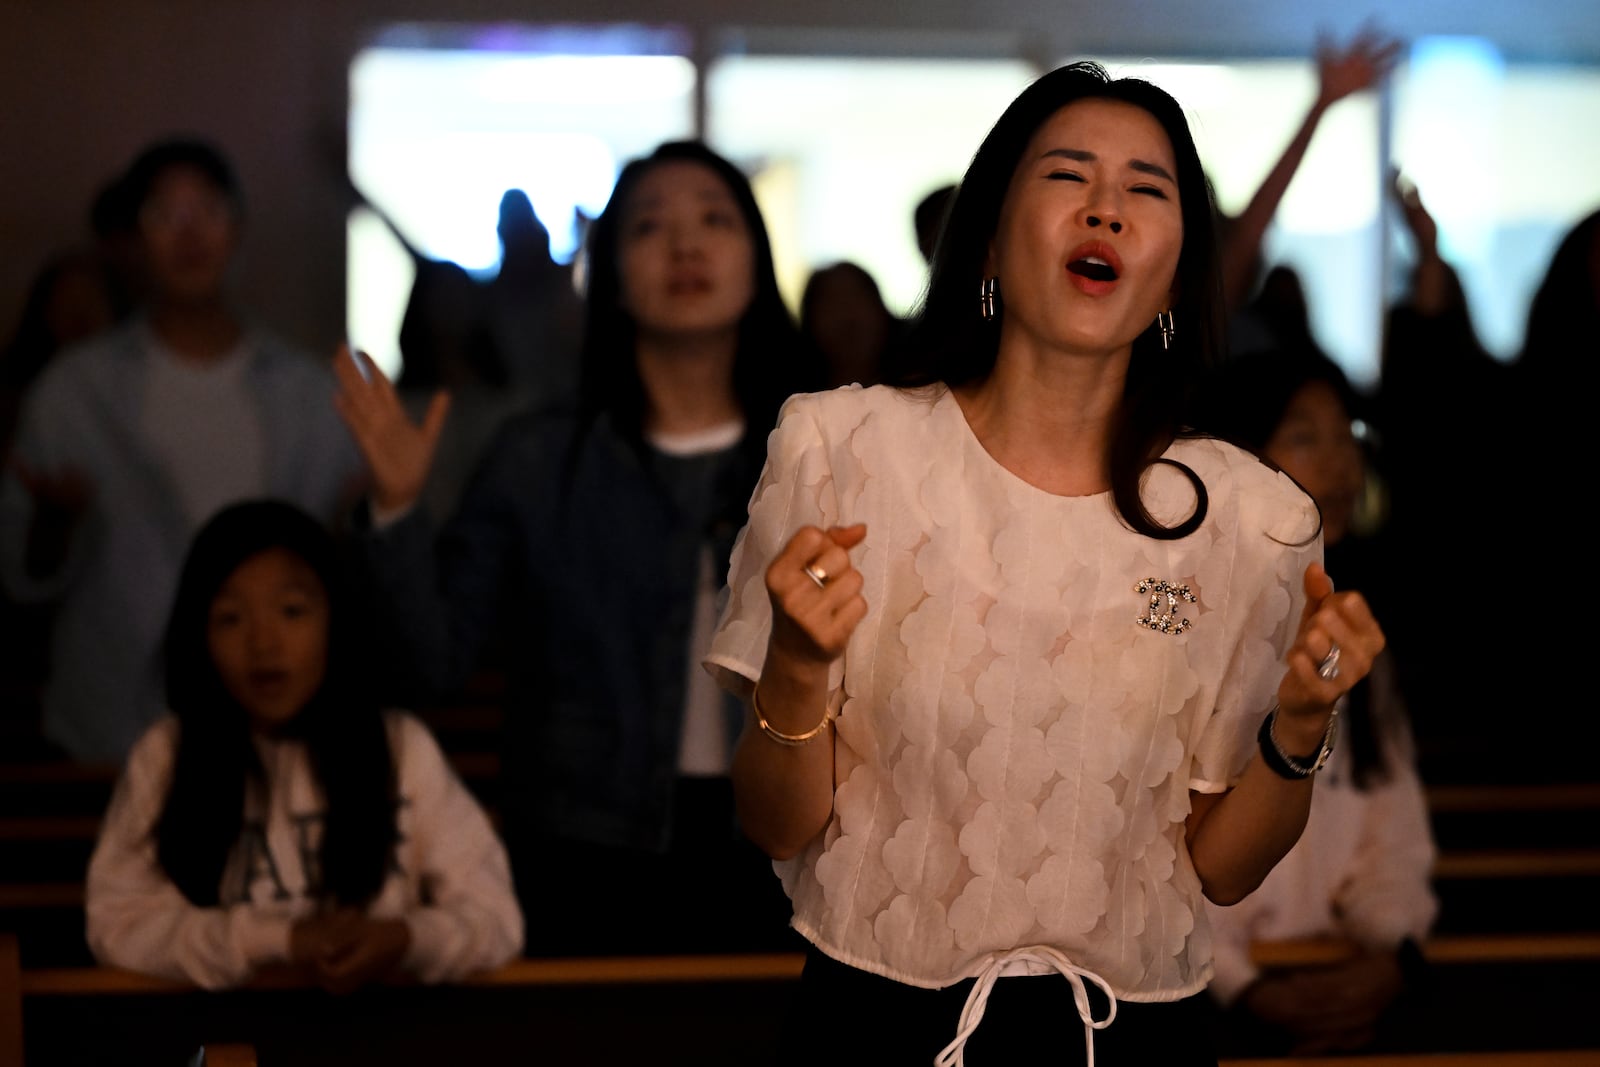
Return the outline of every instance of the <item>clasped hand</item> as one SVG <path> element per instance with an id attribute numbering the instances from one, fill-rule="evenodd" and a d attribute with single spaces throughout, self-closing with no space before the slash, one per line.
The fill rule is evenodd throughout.
<path id="1" fill-rule="evenodd" d="M 1385 1012 L 1404 991 L 1403 975 L 1393 951 L 1366 952 L 1334 966 L 1265 974 L 1242 993 L 1241 1002 L 1250 1013 L 1283 1031 L 1293 1040 L 1292 1056 L 1312 1056 L 1337 1051 L 1356 1051 L 1370 1043 Z"/>
<path id="2" fill-rule="evenodd" d="M 354 908 L 342 908 L 295 922 L 290 935 L 290 963 L 308 969 L 319 985 L 330 993 L 345 994 L 390 975 L 398 968 L 410 944 L 409 928 L 402 919 L 374 919 Z"/>

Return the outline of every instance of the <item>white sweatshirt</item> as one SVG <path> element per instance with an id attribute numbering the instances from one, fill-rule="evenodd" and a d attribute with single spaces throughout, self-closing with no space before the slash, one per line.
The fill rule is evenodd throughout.
<path id="1" fill-rule="evenodd" d="M 255 799 L 247 807 L 244 831 L 225 868 L 218 907 L 197 907 L 188 901 L 159 865 L 153 831 L 168 790 L 179 732 L 178 721 L 169 715 L 152 725 L 134 746 L 111 801 L 89 868 L 86 891 L 87 941 L 101 963 L 217 989 L 246 983 L 262 965 L 287 962 L 292 924 L 317 912 L 318 901 L 307 893 L 307 866 L 315 863 L 322 832 L 323 801 L 301 742 L 290 740 L 257 741 L 268 784 L 264 818 Z M 521 950 L 524 923 L 514 894 L 506 852 L 480 806 L 456 776 L 426 726 L 408 713 L 388 712 L 385 717 L 401 795 L 394 869 L 367 912 L 373 919 L 403 918 L 411 934 L 402 969 L 424 982 L 447 982 L 506 963 Z"/>
<path id="2" fill-rule="evenodd" d="M 1254 892 L 1239 903 L 1225 908 L 1206 903 L 1212 929 L 1215 974 L 1209 990 L 1220 1003 L 1228 1005 L 1261 974 L 1251 959 L 1251 942 L 1321 937 L 1345 938 L 1371 950 L 1395 948 L 1407 936 L 1420 941 L 1429 933 L 1438 909 L 1430 878 L 1436 855 L 1425 794 L 1417 773 L 1411 732 L 1399 710 L 1390 657 L 1385 653 L 1374 664 L 1372 674 L 1372 716 L 1389 773 L 1387 779 L 1362 792 L 1352 781 L 1350 744 L 1340 743 L 1316 779 L 1308 822 L 1297 843 Z"/>

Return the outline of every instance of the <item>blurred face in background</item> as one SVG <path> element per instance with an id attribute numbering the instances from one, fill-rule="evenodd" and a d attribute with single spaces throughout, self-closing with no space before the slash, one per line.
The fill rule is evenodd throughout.
<path id="1" fill-rule="evenodd" d="M 881 359 L 891 339 L 894 319 L 871 279 L 848 267 L 836 266 L 818 271 L 810 281 L 804 303 L 807 313 L 801 326 L 828 362 L 830 379 L 833 384 L 872 383 L 876 381 Z"/>
<path id="2" fill-rule="evenodd" d="M 229 266 L 239 243 L 240 223 L 236 207 L 227 194 L 198 170 L 177 165 L 162 173 L 155 181 L 138 214 L 138 225 L 150 295 L 159 302 L 183 305 L 214 303 L 222 298 Z"/>
<path id="3" fill-rule="evenodd" d="M 326 590 L 316 572 L 296 554 L 277 547 L 248 558 L 230 575 L 213 601 L 207 621 L 208 648 L 225 689 L 246 710 L 255 729 L 268 733 L 292 721 L 319 691 L 325 677 L 330 630 L 330 606 Z"/>
<path id="4" fill-rule="evenodd" d="M 1302 386 L 1292 397 L 1277 427 L 1265 447 L 1264 454 L 1309 491 L 1322 512 L 1324 543 L 1334 545 L 1347 534 L 1364 484 L 1363 453 L 1353 431 L 1351 416 L 1334 387 L 1324 381 L 1311 381 Z"/>
<path id="5" fill-rule="evenodd" d="M 755 295 L 754 244 L 742 212 L 731 191 L 715 172 L 695 162 L 675 161 L 657 164 L 638 181 L 618 226 L 621 304 L 634 320 L 641 339 L 680 340 L 734 333 Z"/>

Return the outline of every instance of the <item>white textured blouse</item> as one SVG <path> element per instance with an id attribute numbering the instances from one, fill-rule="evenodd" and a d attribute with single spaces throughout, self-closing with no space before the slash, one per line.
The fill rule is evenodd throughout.
<path id="1" fill-rule="evenodd" d="M 1165 453 L 1200 476 L 1210 500 L 1205 522 L 1186 538 L 1166 542 L 1135 534 L 1118 519 L 1109 493 L 1064 498 L 1033 487 L 1002 467 L 976 439 L 952 393 L 941 387 L 915 392 L 854 386 L 790 398 L 769 441 L 768 461 L 732 557 L 727 603 L 706 664 L 723 684 L 747 696 L 763 664 L 771 619 L 764 569 L 799 527 L 867 524 L 865 541 L 851 552 L 869 609 L 830 679 L 840 711 L 834 736 L 835 794 L 830 824 L 796 858 L 775 864 L 793 904 L 795 928 L 826 954 L 854 967 L 912 985 L 937 989 L 1022 959 L 1024 973 L 1048 971 L 1031 948 L 1100 976 L 1120 1000 L 1167 1001 L 1194 994 L 1210 979 L 1211 951 L 1200 888 L 1183 837 L 1191 790 L 1218 793 L 1238 779 L 1255 747 L 1254 733 L 1274 697 L 1303 604 L 1302 573 L 1322 552 L 1315 506 L 1292 482 L 1241 450 L 1211 439 L 1180 439 Z M 1168 526 L 1192 514 L 1196 494 L 1180 471 L 1160 463 L 1146 477 L 1143 496 L 1150 513 Z"/>

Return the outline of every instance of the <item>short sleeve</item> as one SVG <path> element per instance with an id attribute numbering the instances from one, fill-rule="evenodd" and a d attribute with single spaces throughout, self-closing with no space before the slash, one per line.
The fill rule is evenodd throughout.
<path id="1" fill-rule="evenodd" d="M 837 522 L 838 506 L 815 396 L 799 395 L 787 401 L 769 438 L 767 459 L 749 505 L 747 522 L 734 544 L 719 623 L 704 664 L 720 685 L 745 699 L 759 677 L 771 628 L 771 608 L 765 584 L 765 570 L 798 529 L 811 524 L 825 529 Z"/>
<path id="2" fill-rule="evenodd" d="M 1255 737 L 1261 721 L 1273 705 L 1305 603 L 1303 574 L 1310 563 L 1322 561 L 1323 549 L 1319 518 L 1311 499 L 1285 476 L 1262 469 L 1271 481 L 1248 487 L 1242 494 L 1232 582 L 1228 592 L 1227 612 L 1229 632 L 1234 635 L 1212 714 L 1206 719 L 1197 743 L 1189 788 L 1204 793 L 1223 792 L 1237 782 L 1255 750 Z"/>

